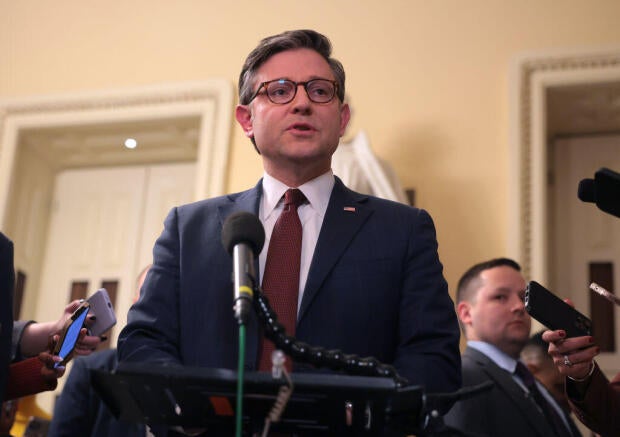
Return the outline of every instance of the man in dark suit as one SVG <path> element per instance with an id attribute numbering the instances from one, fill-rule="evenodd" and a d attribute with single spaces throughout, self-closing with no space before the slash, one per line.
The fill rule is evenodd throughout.
<path id="1" fill-rule="evenodd" d="M 580 436 L 579 432 L 551 395 L 540 382 L 536 381 L 519 359 L 520 352 L 528 340 L 532 322 L 524 307 L 525 281 L 516 262 L 503 257 L 477 264 L 469 269 L 459 281 L 457 292 L 457 313 L 468 342 L 462 357 L 463 386 L 472 386 L 491 380 L 495 386 L 489 391 L 456 403 L 445 418 L 447 424 L 476 435 L 513 437 L 559 437 Z"/>
<path id="2" fill-rule="evenodd" d="M 184 365 L 235 369 L 237 365 L 238 325 L 233 315 L 232 260 L 220 242 L 223 222 L 233 213 L 246 210 L 259 216 L 268 238 L 257 264 L 262 279 L 271 233 L 283 207 L 282 196 L 290 188 L 299 188 L 307 201 L 297 208 L 303 232 L 300 261 L 298 306 L 295 337 L 307 343 L 362 356 L 372 356 L 395 367 L 401 375 L 433 392 L 450 392 L 460 387 L 460 364 L 457 321 L 438 257 L 435 229 L 429 214 L 419 209 L 350 191 L 331 171 L 331 158 L 349 121 L 350 111 L 344 100 L 344 72 L 341 63 L 331 57 L 331 44 L 327 38 L 311 30 L 287 32 L 264 39 L 246 60 L 239 81 L 240 102 L 235 117 L 262 157 L 265 174 L 254 189 L 174 208 L 167 217 L 163 232 L 155 244 L 153 265 L 147 277 L 141 300 L 129 310 L 127 325 L 119 337 L 119 361 L 178 363 Z M 246 368 L 257 368 L 263 333 L 253 313 L 248 323 Z"/>

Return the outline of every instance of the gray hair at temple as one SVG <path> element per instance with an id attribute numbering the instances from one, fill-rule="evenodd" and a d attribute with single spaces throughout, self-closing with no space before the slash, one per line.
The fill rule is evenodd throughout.
<path id="1" fill-rule="evenodd" d="M 337 96 L 343 103 L 345 94 L 345 74 L 343 66 L 338 60 L 331 58 L 332 46 L 330 40 L 325 36 L 313 30 L 292 30 L 264 38 L 259 44 L 248 56 L 242 68 L 239 78 L 239 102 L 243 105 L 248 105 L 253 94 L 255 72 L 270 58 L 277 53 L 289 50 L 304 48 L 311 49 L 319 53 L 327 62 L 332 70 L 337 86 Z"/>

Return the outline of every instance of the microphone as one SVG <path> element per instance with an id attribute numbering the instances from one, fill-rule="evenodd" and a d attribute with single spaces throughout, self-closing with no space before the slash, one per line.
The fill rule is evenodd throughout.
<path id="1" fill-rule="evenodd" d="M 607 168 L 601 168 L 595 174 L 594 179 L 584 179 L 580 181 L 578 188 L 578 196 L 581 201 L 586 202 L 595 203 L 599 209 L 620 218 L 620 174 L 613 171 Z"/>
<path id="2" fill-rule="evenodd" d="M 251 308 L 256 277 L 254 269 L 254 258 L 258 256 L 264 244 L 265 236 L 263 225 L 255 215 L 248 212 L 237 212 L 227 218 L 222 229 L 222 244 L 226 250 L 233 258 L 234 302 L 234 308 L 235 316 L 239 324 L 246 324 Z"/>

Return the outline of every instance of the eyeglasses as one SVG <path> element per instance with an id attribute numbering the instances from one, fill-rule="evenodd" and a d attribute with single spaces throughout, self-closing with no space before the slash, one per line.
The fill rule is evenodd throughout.
<path id="1" fill-rule="evenodd" d="M 285 104 L 290 102 L 295 98 L 299 84 L 303 86 L 309 99 L 315 103 L 327 103 L 331 101 L 336 94 L 338 86 L 337 82 L 325 79 L 314 79 L 304 82 L 297 82 L 286 79 L 277 79 L 269 81 L 262 82 L 255 93 L 250 99 L 248 103 L 254 100 L 260 92 L 263 87 L 268 98 L 272 103 L 279 104 Z"/>

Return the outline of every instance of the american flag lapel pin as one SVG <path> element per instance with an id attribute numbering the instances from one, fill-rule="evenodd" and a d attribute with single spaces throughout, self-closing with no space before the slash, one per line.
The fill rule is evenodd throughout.
<path id="1" fill-rule="evenodd" d="M 343 211 L 354 212 L 356 211 L 356 208 L 351 206 L 345 206 L 343 209 L 345 210 Z"/>

